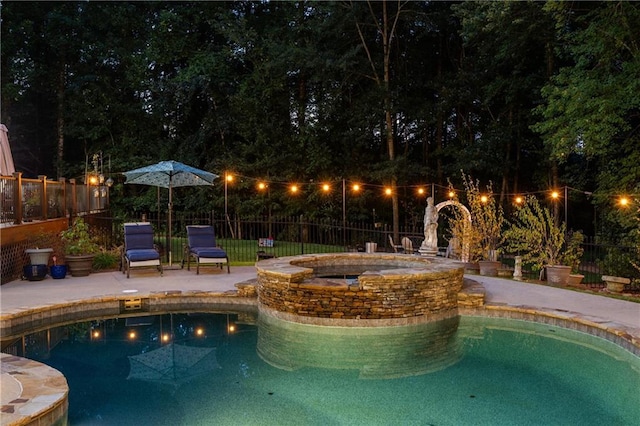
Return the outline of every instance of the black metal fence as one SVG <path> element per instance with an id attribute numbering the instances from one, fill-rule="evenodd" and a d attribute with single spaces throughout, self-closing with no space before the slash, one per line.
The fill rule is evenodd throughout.
<path id="1" fill-rule="evenodd" d="M 596 237 L 587 237 L 583 245 L 584 251 L 579 268 L 579 273 L 585 275 L 584 282 L 588 284 L 595 284 L 595 286 L 603 286 L 601 275 L 610 275 L 630 278 L 636 281 L 640 281 L 640 271 L 632 265 L 634 261 L 636 265 L 640 265 L 640 247 L 636 246 L 615 244 L 602 241 Z M 637 285 L 631 284 L 635 290 L 640 291 Z"/>
<path id="2" fill-rule="evenodd" d="M 365 251 L 368 243 L 374 245 L 377 251 L 390 252 L 396 251 L 404 237 L 411 242 L 405 251 L 418 250 L 424 237 L 421 229 L 407 227 L 400 230 L 399 241 L 394 241 L 392 229 L 388 226 L 361 222 L 344 224 L 340 221 L 311 219 L 304 216 L 292 217 L 273 217 L 229 218 L 211 212 L 204 214 L 180 213 L 175 214 L 172 221 L 172 236 L 170 245 L 166 215 L 142 215 L 138 217 L 118 218 L 94 216 L 93 220 L 104 230 L 101 234 L 101 243 L 105 246 L 118 246 L 122 244 L 123 222 L 148 221 L 154 225 L 157 243 L 163 253 L 165 261 L 169 262 L 169 248 L 171 248 L 171 258 L 175 265 L 183 260 L 183 248 L 186 243 L 186 225 L 210 225 L 214 227 L 218 241 L 228 253 L 232 262 L 250 264 L 256 261 L 258 253 L 280 257 L 308 253 L 346 251 Z M 578 272 L 584 275 L 583 283 L 595 288 L 603 287 L 602 275 L 616 275 L 640 279 L 640 272 L 631 266 L 631 260 L 640 258 L 639 247 L 607 244 L 591 236 L 583 244 L 584 251 Z M 524 276 L 536 280 L 538 273 L 529 269 L 525 264 Z M 512 257 L 505 256 L 502 260 L 506 264 L 513 264 Z M 444 254 L 446 247 L 441 247 L 440 254 Z"/>
<path id="3" fill-rule="evenodd" d="M 173 215 L 170 241 L 166 215 L 145 214 L 137 217 L 117 218 L 95 215 L 91 219 L 91 223 L 98 232 L 99 243 L 106 247 L 121 246 L 123 239 L 123 224 L 127 222 L 150 222 L 154 226 L 156 242 L 168 262 L 170 248 L 172 264 L 183 260 L 183 247 L 187 243 L 186 232 L 186 225 L 210 225 L 214 227 L 218 243 L 224 247 L 233 262 L 255 262 L 258 252 L 274 255 L 280 257 L 308 253 L 336 251 L 365 251 L 368 243 L 374 245 L 377 251 L 394 251 L 392 230 L 389 226 L 364 223 L 345 223 L 328 219 L 327 220 L 309 219 L 304 216 L 290 217 L 276 217 L 225 218 L 212 212 L 205 214 L 177 213 Z M 418 249 L 423 237 L 420 229 L 401 228 L 400 239 L 407 238 L 414 249 Z"/>

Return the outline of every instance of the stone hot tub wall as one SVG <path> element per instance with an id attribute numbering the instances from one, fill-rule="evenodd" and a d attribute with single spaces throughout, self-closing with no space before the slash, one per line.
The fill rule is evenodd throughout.
<path id="1" fill-rule="evenodd" d="M 256 265 L 258 273 L 258 295 L 260 308 L 284 319 L 301 322 L 323 324 L 320 319 L 347 320 L 348 325 L 370 326 L 374 325 L 407 324 L 438 320 L 457 315 L 458 296 L 463 284 L 464 264 L 446 259 L 417 257 L 410 255 L 375 253 L 334 253 L 285 257 L 260 261 Z M 358 275 L 358 284 L 351 284 L 346 280 L 338 278 L 314 278 L 314 268 L 340 267 L 346 265 L 376 265 L 383 268 L 379 271 L 368 271 Z"/>

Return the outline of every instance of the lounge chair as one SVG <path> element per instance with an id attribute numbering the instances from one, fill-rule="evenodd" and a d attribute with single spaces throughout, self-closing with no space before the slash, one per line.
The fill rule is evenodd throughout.
<path id="1" fill-rule="evenodd" d="M 123 273 L 126 271 L 127 278 L 129 278 L 131 268 L 140 267 L 156 266 L 162 276 L 163 272 L 160 253 L 154 244 L 153 238 L 154 234 L 151 224 L 147 222 L 142 222 L 138 223 L 124 223 L 124 248 L 122 252 L 122 261 Z"/>
<path id="2" fill-rule="evenodd" d="M 182 268 L 186 257 L 187 262 L 187 269 L 190 270 L 190 265 L 191 257 L 194 257 L 196 261 L 196 273 L 199 274 L 199 269 L 201 264 L 212 264 L 219 265 L 221 269 L 225 263 L 227 266 L 227 272 L 230 273 L 229 261 L 227 253 L 221 247 L 216 244 L 216 240 L 213 226 L 186 226 L 188 243 L 185 247 L 185 252 L 183 257 Z"/>
<path id="3" fill-rule="evenodd" d="M 402 245 L 404 252 L 410 254 L 414 254 L 418 253 L 418 249 L 414 249 L 413 241 L 408 237 L 403 237 L 401 240 Z"/>
<path id="4" fill-rule="evenodd" d="M 402 244 L 395 244 L 392 235 L 388 235 L 388 237 L 390 244 L 392 248 L 395 253 L 402 253 L 404 252 L 404 248 Z"/>

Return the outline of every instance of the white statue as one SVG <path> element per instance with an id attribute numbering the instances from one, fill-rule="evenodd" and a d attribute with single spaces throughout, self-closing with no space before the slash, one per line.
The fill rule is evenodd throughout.
<path id="1" fill-rule="evenodd" d="M 437 237 L 438 217 L 438 213 L 433 201 L 433 197 L 428 197 L 427 202 L 427 207 L 425 208 L 424 223 L 424 233 L 425 239 L 422 245 L 426 249 L 437 251 L 438 241 Z"/>

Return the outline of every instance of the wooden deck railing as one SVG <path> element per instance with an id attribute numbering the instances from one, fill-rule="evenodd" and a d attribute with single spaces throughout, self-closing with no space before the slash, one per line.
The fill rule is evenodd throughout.
<path id="1" fill-rule="evenodd" d="M 20 224 L 37 220 L 45 220 L 90 213 L 107 209 L 109 204 L 109 188 L 105 185 L 78 184 L 75 180 L 62 178 L 58 181 L 48 179 L 44 176 L 40 176 L 36 179 L 22 178 L 22 172 L 16 172 L 11 176 L 0 176 L 0 224 Z"/>

